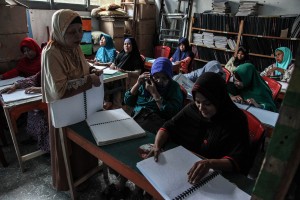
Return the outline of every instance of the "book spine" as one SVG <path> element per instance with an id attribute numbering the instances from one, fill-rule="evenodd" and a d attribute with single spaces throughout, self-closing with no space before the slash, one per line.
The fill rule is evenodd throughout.
<path id="1" fill-rule="evenodd" d="M 215 171 L 213 172 L 208 176 L 202 179 L 199 183 L 195 184 L 191 187 L 174 198 L 171 200 L 182 200 L 184 199 L 201 187 L 207 183 L 221 173 L 217 171 Z"/>

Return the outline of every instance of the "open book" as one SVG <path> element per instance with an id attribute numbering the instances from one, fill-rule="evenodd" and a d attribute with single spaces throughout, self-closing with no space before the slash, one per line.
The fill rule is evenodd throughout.
<path id="1" fill-rule="evenodd" d="M 18 76 L 10 79 L 3 80 L 0 80 L 0 87 L 4 86 L 8 86 L 14 84 L 16 81 L 24 79 L 24 77 Z"/>
<path id="2" fill-rule="evenodd" d="M 90 115 L 98 111 L 103 109 L 104 89 L 104 84 L 102 84 L 98 87 L 94 87 L 94 86 L 90 89 L 86 91 L 68 98 L 58 100 L 54 102 L 50 103 L 50 110 L 52 123 L 55 128 L 59 128 L 63 127 L 83 121 Z M 103 76 L 101 74 L 100 79 L 101 83 L 103 83 Z"/>
<path id="3" fill-rule="evenodd" d="M 177 82 L 177 83 L 185 88 L 188 94 L 187 97 L 189 99 L 193 99 L 192 94 L 192 89 L 194 85 L 194 83 L 183 75 L 184 74 L 180 74 L 176 76 L 174 76 L 173 80 Z"/>
<path id="4" fill-rule="evenodd" d="M 135 120 L 128 115 L 123 109 L 117 109 L 113 110 L 109 110 L 101 111 L 95 113 L 87 118 L 86 121 L 95 139 L 98 146 L 106 145 L 117 142 L 131 139 L 144 136 L 146 135 L 145 131 L 139 126 Z"/>
<path id="5" fill-rule="evenodd" d="M 1 94 L 4 102 L 6 103 L 22 100 L 29 99 L 35 97 L 43 95 L 40 93 L 25 93 L 25 89 L 18 89 L 14 92 L 9 94 L 5 93 Z"/>
<path id="6" fill-rule="evenodd" d="M 187 172 L 192 168 L 193 164 L 201 159 L 181 146 L 177 147 L 162 153 L 159 156 L 158 162 L 155 162 L 153 157 L 144 160 L 137 163 L 137 167 L 147 179 L 162 196 L 165 200 L 174 199 L 178 200 L 182 199 L 207 200 L 216 200 L 220 199 L 225 200 L 231 200 L 235 199 L 239 200 L 244 199 L 242 200 L 250 199 L 249 195 L 227 180 L 216 171 L 211 171 L 198 183 L 193 185 L 188 182 L 188 177 Z"/>

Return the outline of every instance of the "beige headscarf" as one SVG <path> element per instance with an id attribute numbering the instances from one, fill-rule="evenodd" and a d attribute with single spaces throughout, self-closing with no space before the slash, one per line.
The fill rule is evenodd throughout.
<path id="1" fill-rule="evenodd" d="M 51 41 L 47 45 L 43 50 L 42 55 L 42 81 L 43 97 L 43 101 L 49 103 L 62 98 L 66 91 L 68 87 L 68 81 L 73 80 L 79 79 L 89 74 L 89 66 L 79 46 L 73 49 L 66 49 L 66 43 L 64 37 L 67 29 L 71 23 L 79 14 L 69 9 L 62 9 L 55 12 L 52 17 Z"/>

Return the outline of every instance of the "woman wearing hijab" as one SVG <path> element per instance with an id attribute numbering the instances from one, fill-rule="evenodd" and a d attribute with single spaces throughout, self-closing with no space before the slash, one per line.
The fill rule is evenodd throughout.
<path id="1" fill-rule="evenodd" d="M 294 63 L 292 63 L 292 54 L 289 48 L 285 47 L 280 47 L 275 50 L 275 57 L 276 63 L 273 64 L 268 67 L 259 75 L 264 76 L 278 77 L 280 81 L 289 82 L 292 73 L 294 69 Z"/>
<path id="2" fill-rule="evenodd" d="M 23 54 L 24 54 L 24 58 L 20 60 L 15 68 L 1 75 L 0 74 L 0 79 L 5 80 L 3 79 L 8 79 L 20 76 L 28 77 L 36 74 L 41 71 L 41 51 L 42 51 L 38 44 L 32 38 L 26 37 L 21 41 L 20 45 L 20 49 Z"/>
<path id="3" fill-rule="evenodd" d="M 194 55 L 189 44 L 189 42 L 187 38 L 180 38 L 179 41 L 178 46 L 175 52 L 171 58 L 170 59 L 171 62 L 175 62 L 175 65 L 180 65 L 179 71 L 182 73 L 187 73 L 190 71 L 189 67 L 193 58 L 194 58 Z"/>
<path id="4" fill-rule="evenodd" d="M 159 154 L 166 142 L 170 139 L 174 142 L 185 147 L 191 151 L 203 156 L 208 159 L 196 162 L 187 173 L 187 180 L 193 184 L 198 182 L 210 169 L 226 171 L 233 171 L 247 174 L 253 161 L 248 157 L 250 140 L 249 139 L 247 119 L 243 112 L 232 102 L 226 90 L 225 81 L 218 74 L 211 72 L 206 72 L 197 79 L 192 91 L 194 102 L 189 104 L 185 107 L 175 116 L 164 124 L 159 130 L 156 136 L 154 145 L 148 157 L 153 155 L 156 162 L 159 158 Z"/>
<path id="5" fill-rule="evenodd" d="M 234 56 L 229 60 L 225 66 L 225 68 L 229 70 L 232 74 L 234 70 L 240 65 L 245 63 L 249 63 L 250 62 L 249 59 L 248 53 L 246 49 L 242 46 L 240 46 L 237 52 L 237 54 L 234 58 Z"/>
<path id="6" fill-rule="evenodd" d="M 241 65 L 233 71 L 234 77 L 234 84 L 236 88 L 236 92 L 231 94 L 231 99 L 235 102 L 250 104 L 256 107 L 267 110 L 276 112 L 277 111 L 276 107 L 272 98 L 272 92 L 268 86 L 258 73 L 255 68 L 251 63 L 246 63 Z"/>
<path id="7" fill-rule="evenodd" d="M 173 117 L 176 113 L 180 111 L 183 105 L 183 95 L 181 90 L 179 84 L 172 79 L 173 74 L 172 69 L 172 64 L 167 58 L 161 57 L 156 59 L 151 68 L 151 73 L 145 72 L 139 76 L 137 81 L 133 87 L 125 93 L 124 101 L 126 105 L 133 107 L 133 115 L 137 115 L 143 109 L 157 114 L 156 116 L 162 119 L 155 126 L 154 121 L 158 121 L 150 117 L 144 121 L 142 127 L 148 131 L 156 133 L 158 129 L 163 123 L 165 121 Z"/>
<path id="8" fill-rule="evenodd" d="M 117 56 L 114 63 L 110 66 L 111 69 L 115 69 L 128 74 L 128 76 L 126 85 L 127 89 L 132 87 L 143 70 L 144 66 L 137 44 L 135 39 L 131 37 L 124 39 L 124 45 L 123 49 Z M 122 95 L 121 91 L 118 91 L 113 94 L 113 106 L 114 108 L 118 108 L 122 107 Z M 114 82 L 113 84 L 107 85 L 106 84 L 107 88 L 113 89 L 121 86 L 121 82 Z"/>
<path id="9" fill-rule="evenodd" d="M 42 55 L 42 93 L 43 101 L 49 104 L 57 100 L 69 97 L 80 93 L 91 88 L 93 86 L 99 87 L 101 83 L 99 77 L 101 72 L 90 68 L 79 46 L 82 38 L 82 24 L 80 16 L 74 11 L 67 9 L 63 9 L 55 12 L 52 17 L 51 39 L 43 50 Z M 51 121 L 51 116 L 49 116 L 49 131 L 51 155 L 52 177 L 53 185 L 55 189 L 64 191 L 69 189 L 67 178 L 65 170 L 65 165 L 62 152 L 61 142 L 59 136 L 59 130 L 54 128 Z M 98 165 L 98 160 L 88 153 L 72 143 L 70 143 L 70 148 L 72 153 L 70 157 L 74 179 L 81 177 L 85 173 L 94 167 Z M 61 131 L 65 131 L 64 127 Z"/>
<path id="10" fill-rule="evenodd" d="M 95 58 L 95 65 L 111 65 L 114 61 L 117 55 L 116 49 L 115 49 L 112 37 L 109 35 L 102 33 L 100 36 L 100 43 L 99 41 L 100 47 L 97 51 Z"/>

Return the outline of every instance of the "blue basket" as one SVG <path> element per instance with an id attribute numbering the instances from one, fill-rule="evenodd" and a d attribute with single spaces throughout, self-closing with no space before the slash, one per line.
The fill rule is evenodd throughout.
<path id="1" fill-rule="evenodd" d="M 87 32 L 85 31 L 83 32 L 83 36 L 81 42 L 82 43 L 92 43 L 92 35 L 90 31 Z"/>

